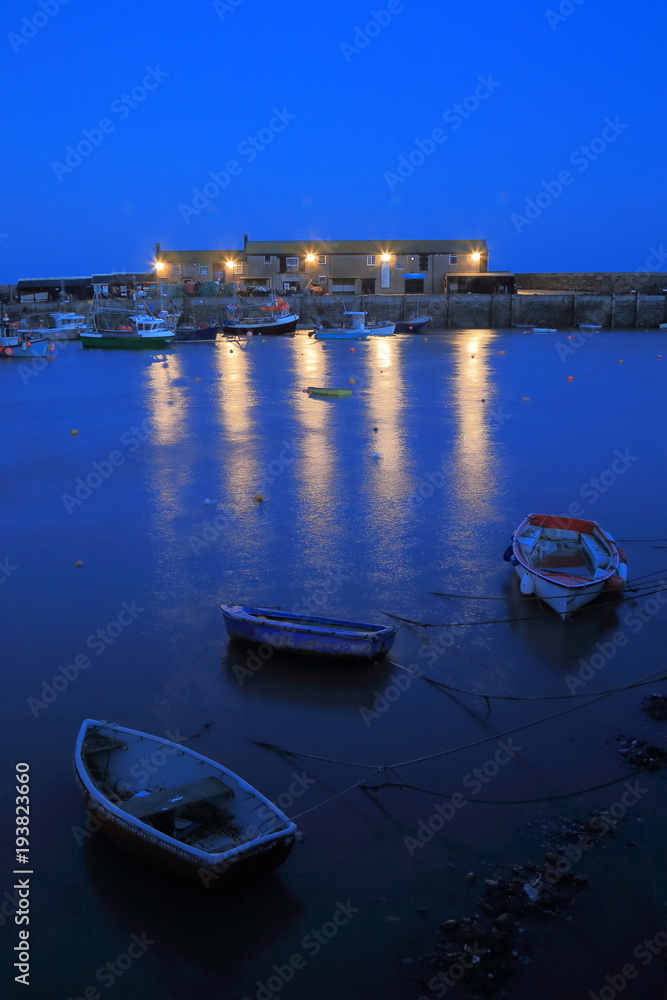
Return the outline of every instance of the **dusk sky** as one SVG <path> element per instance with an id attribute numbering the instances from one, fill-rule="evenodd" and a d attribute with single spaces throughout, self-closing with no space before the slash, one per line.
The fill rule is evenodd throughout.
<path id="1" fill-rule="evenodd" d="M 664 59 L 667 13 L 662 5 L 603 0 L 517 0 L 505 5 L 489 0 L 458 6 L 435 0 L 349 0 L 276 4 L 260 0 L 94 4 L 76 0 L 21 0 L 2 9 L 4 115 L 0 233 L 0 280 L 147 269 L 156 240 L 166 249 L 240 248 L 244 232 L 252 239 L 487 239 L 492 270 L 535 271 L 667 269 L 667 225 L 663 158 L 666 91 Z"/>

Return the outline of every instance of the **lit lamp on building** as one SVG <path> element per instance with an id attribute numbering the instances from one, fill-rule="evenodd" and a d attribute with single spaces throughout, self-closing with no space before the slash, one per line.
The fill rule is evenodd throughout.
<path id="1" fill-rule="evenodd" d="M 160 261 L 155 261 L 154 266 L 155 271 L 159 274 L 163 271 L 165 266 L 164 262 Z"/>
<path id="2" fill-rule="evenodd" d="M 385 253 L 381 255 L 381 261 L 384 262 L 389 262 L 391 258 L 390 254 Z"/>
<path id="3" fill-rule="evenodd" d="M 471 258 L 474 262 L 479 262 L 481 258 L 481 254 L 479 252 L 476 252 L 472 253 Z"/>
<path id="4" fill-rule="evenodd" d="M 307 263 L 314 263 L 316 258 L 314 254 L 310 253 L 306 255 L 306 259 Z"/>
<path id="5" fill-rule="evenodd" d="M 234 266 L 235 262 L 232 260 L 226 260 L 225 265 L 226 269 L 231 270 Z"/>

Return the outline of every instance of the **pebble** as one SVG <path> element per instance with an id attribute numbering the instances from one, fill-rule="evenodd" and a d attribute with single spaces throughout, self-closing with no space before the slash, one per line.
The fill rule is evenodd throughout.
<path id="1" fill-rule="evenodd" d="M 510 930 L 515 926 L 516 920 L 510 913 L 505 912 L 497 917 L 494 921 L 495 926 L 502 930 Z"/>
<path id="2" fill-rule="evenodd" d="M 459 927 L 459 921 L 455 919 L 451 919 L 441 924 L 441 929 L 450 932 L 456 931 Z"/>
<path id="3" fill-rule="evenodd" d="M 465 882 L 468 884 L 473 884 L 476 880 L 476 875 L 474 872 L 470 872 L 466 874 L 465 878 Z"/>

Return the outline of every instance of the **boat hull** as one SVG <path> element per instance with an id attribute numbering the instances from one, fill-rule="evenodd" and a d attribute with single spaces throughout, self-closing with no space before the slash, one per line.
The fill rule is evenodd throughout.
<path id="1" fill-rule="evenodd" d="M 0 340 L 0 357 L 12 358 L 20 360 L 27 358 L 33 358 L 46 357 L 50 341 L 47 339 L 13 344 L 5 344 Z"/>
<path id="2" fill-rule="evenodd" d="M 214 326 L 190 330 L 177 329 L 176 332 L 175 342 L 180 343 L 211 343 L 215 341 L 220 328 L 218 325 Z"/>
<path id="3" fill-rule="evenodd" d="M 389 323 L 382 325 L 366 327 L 366 332 L 372 336 L 392 336 L 395 332 L 396 328 L 396 324 Z"/>
<path id="4" fill-rule="evenodd" d="M 208 888 L 257 877 L 274 869 L 288 858 L 298 832 L 295 824 L 264 796 L 224 766 L 170 740 L 107 723 L 85 720 L 78 735 L 74 759 L 75 775 L 96 828 L 114 843 L 153 866 Z M 210 811 L 221 797 L 232 808 L 220 807 L 211 827 Z M 210 813 L 188 814 L 187 809 L 208 808 Z M 200 834 L 188 839 L 193 826 Z"/>
<path id="5" fill-rule="evenodd" d="M 157 335 L 153 336 L 139 336 L 135 335 L 119 336 L 97 336 L 85 333 L 80 338 L 83 347 L 94 348 L 119 349 L 126 349 L 163 348 L 171 346 L 174 341 L 174 336 Z"/>
<path id="6" fill-rule="evenodd" d="M 263 850 L 246 854 L 232 864 L 221 862 L 206 865 L 165 851 L 158 844 L 138 837 L 115 818 L 87 793 L 77 774 L 77 781 L 83 793 L 92 829 L 98 830 L 109 841 L 138 860 L 170 875 L 205 888 L 229 888 L 258 881 L 268 875 L 287 860 L 295 843 L 294 837 Z"/>
<path id="7" fill-rule="evenodd" d="M 432 317 L 417 317 L 413 320 L 401 321 L 396 324 L 396 333 L 420 333 L 426 326 L 432 322 Z"/>
<path id="8" fill-rule="evenodd" d="M 231 638 L 293 653 L 344 658 L 365 659 L 377 659 L 387 654 L 393 645 L 397 630 L 369 624 L 285 613 L 285 621 L 258 617 L 272 614 L 271 610 L 258 608 L 245 608 L 233 605 L 222 605 L 221 609 L 228 634 Z"/>
<path id="9" fill-rule="evenodd" d="M 241 336 L 250 332 L 256 335 L 279 335 L 295 333 L 299 317 L 293 314 L 274 321 L 254 320 L 246 322 L 241 321 L 232 323 L 222 323 L 222 331 L 225 336 Z"/>
<path id="10" fill-rule="evenodd" d="M 517 528 L 505 558 L 512 563 L 521 582 L 522 593 L 535 596 L 545 603 L 564 619 L 573 612 L 588 604 L 606 590 L 622 589 L 627 576 L 625 557 L 615 544 L 614 539 L 595 522 L 552 515 L 530 514 Z M 533 547 L 537 547 L 543 529 L 557 534 L 549 536 L 549 540 L 560 539 L 559 544 L 573 551 L 592 546 L 595 563 L 590 565 L 583 576 L 580 570 L 569 569 L 565 563 L 559 569 L 542 564 L 540 558 L 534 563 Z"/>

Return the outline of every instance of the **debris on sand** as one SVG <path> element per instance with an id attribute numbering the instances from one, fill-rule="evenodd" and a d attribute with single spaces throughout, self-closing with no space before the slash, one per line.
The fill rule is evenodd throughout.
<path id="1" fill-rule="evenodd" d="M 667 762 L 667 751 L 649 745 L 643 741 L 619 736 L 620 748 L 620 753 L 631 766 L 638 768 L 643 768 L 649 771 L 659 771 Z"/>
<path id="2" fill-rule="evenodd" d="M 663 696 L 656 694 L 652 694 L 646 697 L 642 703 L 642 707 L 645 713 L 655 720 L 660 721 L 667 721 L 667 696 Z"/>

